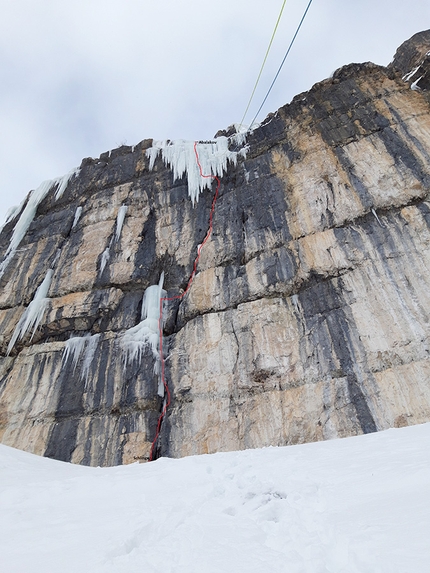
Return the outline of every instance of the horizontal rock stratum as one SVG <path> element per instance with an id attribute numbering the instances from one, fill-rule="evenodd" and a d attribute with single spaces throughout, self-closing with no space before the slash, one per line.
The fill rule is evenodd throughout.
<path id="1" fill-rule="evenodd" d="M 9 218 L 0 235 L 0 442 L 61 460 L 90 465 L 112 465 L 148 459 L 165 398 L 160 378 L 158 303 L 162 287 L 171 301 L 164 302 L 163 347 L 165 378 L 172 397 L 155 448 L 156 456 L 176 456 L 300 443 L 370 432 L 430 421 L 430 229 L 430 108 L 428 92 L 430 73 L 430 31 L 423 31 L 401 46 L 388 68 L 369 63 L 348 65 L 280 109 L 250 133 L 221 132 L 216 139 L 195 144 L 204 174 L 218 175 L 221 183 L 214 214 L 212 234 L 204 245 L 216 183 L 199 173 L 193 142 L 144 142 L 83 160 L 81 167 L 56 180 L 42 183 Z M 194 281 L 183 297 L 197 253 L 201 252 Z"/>

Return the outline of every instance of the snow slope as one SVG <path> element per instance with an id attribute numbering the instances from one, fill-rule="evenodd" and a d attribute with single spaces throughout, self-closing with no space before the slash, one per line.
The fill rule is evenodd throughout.
<path id="1" fill-rule="evenodd" d="M 0 573 L 135 573 L 264 573 L 321 573 L 325 572 L 366 573 L 428 573 L 430 569 L 430 424 L 346 439 L 280 448 L 271 448 L 193 457 L 178 460 L 164 459 L 148 464 L 106 468 L 92 468 L 70 465 L 0 446 Z"/>

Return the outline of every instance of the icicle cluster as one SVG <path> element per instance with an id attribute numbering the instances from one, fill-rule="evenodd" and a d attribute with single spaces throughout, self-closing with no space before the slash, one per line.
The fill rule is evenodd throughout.
<path id="1" fill-rule="evenodd" d="M 16 224 L 4 259 L 0 264 L 0 278 L 2 277 L 8 265 L 12 259 L 17 249 L 35 216 L 38 206 L 52 188 L 56 186 L 55 200 L 59 199 L 64 192 L 70 179 L 79 173 L 78 168 L 71 171 L 65 175 L 52 180 L 48 180 L 41 183 L 39 187 L 31 193 L 27 203 Z M 6 221 L 7 223 L 17 213 L 17 209 L 12 209 Z"/>
<path id="2" fill-rule="evenodd" d="M 52 280 L 53 270 L 49 269 L 43 281 L 37 289 L 33 299 L 22 315 L 15 329 L 7 349 L 7 355 L 9 355 L 18 339 L 22 340 L 28 331 L 32 330 L 31 341 L 42 319 L 50 299 L 46 297 Z"/>
<path id="3" fill-rule="evenodd" d="M 229 137 L 230 142 L 237 146 L 243 146 L 246 142 L 246 140 L 248 133 L 252 133 L 260 124 L 254 123 L 251 130 L 247 125 L 235 123 L 233 126 L 236 131 L 237 132 Z"/>
<path id="4" fill-rule="evenodd" d="M 142 304 L 141 321 L 138 325 L 127 330 L 122 337 L 121 343 L 124 353 L 124 365 L 127 366 L 135 361 L 140 361 L 144 352 L 147 347 L 151 348 L 155 361 L 154 369 L 155 373 L 159 374 L 160 356 L 159 350 L 160 346 L 160 300 L 166 296 L 166 292 L 163 288 L 164 274 L 162 272 L 158 285 L 149 286 L 144 293 Z M 161 322 L 164 317 L 161 316 Z"/>
<path id="5" fill-rule="evenodd" d="M 5 224 L 15 217 L 18 212 L 22 211 L 20 216 L 14 228 L 5 257 L 0 264 L 0 278 L 2 277 L 6 269 L 33 220 L 39 205 L 52 188 L 56 187 L 55 198 L 56 200 L 60 198 L 64 192 L 70 179 L 79 173 L 79 169 L 73 169 L 64 176 L 51 180 L 44 181 L 38 188 L 31 193 L 24 209 L 22 209 L 25 199 L 18 208 L 10 210 Z M 33 299 L 22 315 L 14 331 L 8 346 L 7 355 L 9 355 L 18 339 L 22 339 L 32 329 L 31 341 L 43 317 L 50 299 L 47 296 L 54 270 L 51 267 L 48 271 L 44 279 L 37 289 Z M 59 257 L 59 250 L 52 265 L 54 267 Z M 79 218 L 78 211 L 79 207 L 75 215 L 75 221 Z"/>
<path id="6" fill-rule="evenodd" d="M 70 356 L 72 360 L 73 367 L 73 371 L 75 371 L 79 360 L 79 358 L 82 353 L 88 339 L 90 335 L 86 334 L 85 336 L 81 337 L 72 337 L 66 342 L 62 359 L 63 364 L 66 364 Z"/>
<path id="7" fill-rule="evenodd" d="M 193 141 L 178 140 L 176 141 L 154 141 L 152 147 L 147 150 L 146 154 L 150 161 L 149 168 L 153 169 L 157 157 L 161 152 L 164 163 L 172 169 L 174 181 L 181 178 L 186 174 L 188 185 L 188 193 L 194 205 L 198 200 L 199 196 L 203 189 L 212 187 L 212 179 L 208 177 L 202 177 L 196 158 Z M 237 152 L 229 150 L 229 142 L 233 140 L 235 144 L 243 144 L 245 140 L 245 134 L 240 133 L 230 138 L 223 136 L 217 138 L 212 142 L 198 142 L 196 148 L 202 170 L 203 175 L 222 176 L 226 170 L 228 162 L 236 164 L 238 156 L 246 156 L 247 150 L 246 146 Z"/>
<path id="8" fill-rule="evenodd" d="M 87 334 L 82 337 L 72 337 L 66 342 L 62 360 L 63 364 L 66 364 L 69 358 L 72 360 L 73 367 L 73 371 L 75 371 L 81 356 L 84 353 L 80 377 L 86 381 L 88 381 L 91 366 L 93 362 L 101 334 L 97 334 L 93 335 Z"/>

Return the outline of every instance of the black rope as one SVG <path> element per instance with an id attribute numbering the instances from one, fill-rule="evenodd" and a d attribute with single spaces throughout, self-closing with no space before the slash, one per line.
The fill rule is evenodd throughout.
<path id="1" fill-rule="evenodd" d="M 253 124 L 255 123 L 256 119 L 265 103 L 278 77 L 281 70 L 298 34 L 301 27 L 313 0 L 310 0 L 302 17 L 293 37 L 288 48 L 286 53 L 276 74 L 267 92 L 265 97 L 248 129 L 251 130 Z"/>

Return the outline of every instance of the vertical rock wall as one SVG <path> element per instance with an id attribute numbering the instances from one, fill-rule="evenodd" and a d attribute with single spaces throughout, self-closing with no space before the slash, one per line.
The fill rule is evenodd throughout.
<path id="1" fill-rule="evenodd" d="M 195 281 L 185 298 L 168 304 L 164 329 L 165 367 L 173 400 L 162 425 L 157 454 L 173 456 L 320 440 L 428 421 L 430 417 L 429 311 L 430 307 L 430 110 L 425 88 L 413 89 L 403 77 L 409 70 L 363 64 L 346 66 L 265 120 L 247 139 L 247 153 L 225 171 L 215 213 L 213 234 L 203 248 Z M 186 177 L 172 183 L 172 173 L 159 156 L 151 171 L 146 151 L 153 143 L 149 139 L 132 148 L 125 147 L 82 162 L 79 174 L 71 178 L 63 195 L 55 200 L 55 188 L 47 194 L 0 281 L 0 439 L 3 443 L 55 458 L 90 465 L 109 465 L 147 459 L 163 400 L 158 394 L 153 353 L 147 347 L 142 358 L 125 365 L 121 342 L 124 332 L 140 322 L 143 291 L 165 273 L 164 287 L 171 297 L 185 289 L 197 250 L 207 231 L 212 192 L 203 191 L 195 208 L 188 197 Z M 27 334 L 7 355 L 7 346 L 20 319 L 49 269 L 54 269 L 45 313 L 32 339 Z M 19 214 L 5 226 L 0 238 L 0 250 L 5 254 Z M 69 339 L 86 336 L 77 360 L 65 352 Z M 118 211 L 128 206 L 119 241 L 116 237 Z"/>

